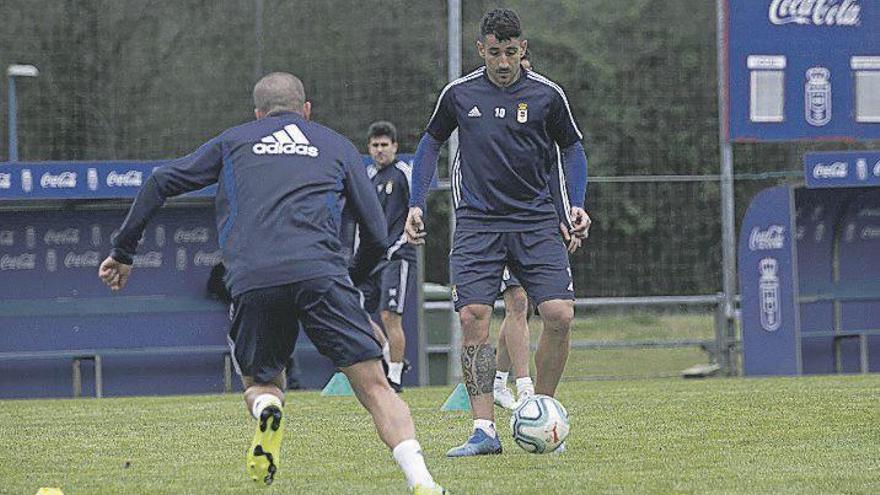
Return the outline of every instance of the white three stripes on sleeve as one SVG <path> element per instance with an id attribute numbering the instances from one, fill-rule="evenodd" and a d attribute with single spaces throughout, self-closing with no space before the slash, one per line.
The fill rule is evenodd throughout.
<path id="1" fill-rule="evenodd" d="M 576 123 L 572 114 L 569 103 L 565 94 L 561 87 L 556 83 L 537 73 L 531 71 L 526 73 L 528 78 L 545 84 L 556 90 L 563 100 L 565 106 L 571 123 L 577 134 L 580 140 L 584 138 Z"/>
<path id="2" fill-rule="evenodd" d="M 439 110 L 443 98 L 448 90 L 454 86 L 466 81 L 480 77 L 485 70 L 485 66 L 480 68 L 464 76 L 454 80 L 445 86 L 437 100 L 434 111 L 429 120 L 429 125 L 434 119 Z"/>

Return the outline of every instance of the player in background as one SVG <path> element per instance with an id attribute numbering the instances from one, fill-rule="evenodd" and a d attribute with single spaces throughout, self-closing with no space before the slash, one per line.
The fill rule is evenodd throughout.
<path id="1" fill-rule="evenodd" d="M 504 301 L 505 315 L 500 328 L 496 353 L 496 371 L 493 390 L 495 404 L 511 411 L 519 401 L 534 393 L 534 385 L 529 373 L 529 359 L 530 333 L 528 324 L 533 308 L 524 289 L 518 279 L 505 266 L 500 291 Z M 569 236 L 567 226 L 562 223 L 559 228 L 568 245 L 569 253 L 573 253 L 581 246 L 581 239 L 576 236 Z M 532 71 L 529 49 L 526 49 L 520 61 L 520 65 L 523 70 Z M 508 377 L 513 372 L 517 392 L 516 397 L 507 385 Z M 562 202 L 557 201 L 558 192 L 554 196 L 554 203 L 560 217 L 565 218 Z"/>
<path id="2" fill-rule="evenodd" d="M 346 374 L 358 399 L 371 414 L 380 437 L 391 450 L 414 493 L 443 493 L 426 468 L 408 407 L 389 386 L 378 361 L 382 354 L 352 281 L 362 281 L 388 249 L 385 220 L 356 148 L 345 138 L 330 129 L 310 121 L 311 108 L 300 80 L 289 73 L 270 73 L 253 87 L 256 120 L 227 130 L 186 157 L 169 162 L 153 172 L 140 191 L 114 241 L 112 251 L 99 268 L 99 277 L 113 290 L 123 289 L 129 277 L 138 241 L 147 224 L 168 198 L 218 183 L 215 205 L 219 242 L 227 272 L 225 281 L 233 298 L 234 310 L 230 341 L 234 363 L 242 377 L 246 406 L 257 422 L 255 436 L 246 456 L 246 471 L 256 482 L 272 483 L 278 467 L 284 425 L 282 377 L 286 361 L 294 349 L 300 321 L 316 348 Z M 350 272 L 339 241 L 340 203 L 344 196 L 361 226 L 361 246 Z"/>
<path id="3" fill-rule="evenodd" d="M 460 151 L 450 173 L 457 224 L 450 256 L 451 295 L 462 326 L 462 370 L 473 413 L 474 431 L 466 443 L 447 452 L 450 457 L 496 454 L 503 450 L 494 425 L 493 390 L 495 355 L 489 340 L 489 323 L 504 267 L 508 266 L 537 305 L 544 325 L 535 357 L 536 367 L 535 393 L 554 396 L 568 356 L 574 293 L 566 246 L 558 237 L 560 219 L 553 204 L 553 189 L 560 190 L 569 236 L 585 237 L 591 220 L 583 208 L 587 165 L 580 132 L 576 125 L 565 94 L 559 86 L 539 74 L 521 69 L 520 60 L 527 46 L 517 14 L 511 10 L 497 8 L 484 14 L 476 49 L 486 65 L 450 83 L 442 91 L 416 153 L 413 175 L 413 189 L 406 229 L 410 241 L 423 244 L 425 199 L 431 177 L 435 173 L 440 147 L 457 127 L 459 131 Z"/>
<path id="4" fill-rule="evenodd" d="M 529 372 L 530 336 L 528 323 L 531 306 L 525 290 L 506 266 L 503 272 L 500 291 L 504 301 L 505 314 L 501 324 L 496 352 L 496 369 L 493 387 L 493 396 L 495 404 L 506 409 L 513 410 L 517 402 L 534 393 L 534 385 Z M 517 390 L 517 398 L 513 394 L 506 384 L 512 370 Z"/>
<path id="5" fill-rule="evenodd" d="M 415 247 L 407 242 L 404 230 L 408 209 L 411 185 L 411 165 L 397 159 L 398 144 L 396 128 L 391 122 L 377 121 L 370 125 L 367 135 L 369 153 L 373 161 L 367 168 L 367 173 L 373 184 L 388 226 L 388 238 L 394 241 L 386 253 L 383 262 L 370 275 L 365 283 L 358 286 L 365 298 L 364 307 L 372 314 L 379 310 L 389 347 L 388 380 L 393 389 L 398 392 L 402 391 L 401 374 L 410 367 L 404 358 L 405 348 L 405 336 L 402 324 L 402 316 L 404 312 L 408 287 L 415 287 L 417 271 Z"/>

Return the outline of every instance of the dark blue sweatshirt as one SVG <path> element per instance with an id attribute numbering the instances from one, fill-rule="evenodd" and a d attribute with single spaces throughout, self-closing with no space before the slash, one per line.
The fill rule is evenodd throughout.
<path id="1" fill-rule="evenodd" d="M 227 269 L 226 282 L 233 297 L 252 289 L 282 285 L 298 281 L 349 273 L 348 264 L 339 239 L 342 204 L 347 204 L 360 228 L 361 245 L 349 274 L 356 283 L 366 277 L 390 246 L 384 215 L 359 154 L 351 142 L 329 128 L 306 120 L 297 113 L 278 113 L 227 130 L 189 155 L 157 168 L 141 189 L 113 243 L 112 257 L 118 261 L 130 264 L 139 239 L 150 219 L 168 198 L 218 183 L 215 211 L 218 234 L 224 264 Z"/>

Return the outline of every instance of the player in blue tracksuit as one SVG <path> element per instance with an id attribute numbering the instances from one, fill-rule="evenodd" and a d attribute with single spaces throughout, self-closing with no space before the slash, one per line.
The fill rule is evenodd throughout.
<path id="1" fill-rule="evenodd" d="M 192 154 L 159 167 L 144 184 L 114 241 L 110 256 L 100 265 L 99 276 L 115 291 L 123 288 L 130 274 L 132 259 L 145 226 L 167 198 L 218 183 L 215 207 L 220 246 L 227 273 L 225 280 L 233 298 L 234 309 L 230 341 L 236 368 L 242 376 L 246 403 L 258 424 L 247 458 L 246 470 L 255 481 L 271 483 L 277 468 L 283 431 L 283 374 L 285 363 L 293 351 L 300 322 L 317 349 L 346 374 L 363 406 L 371 413 L 381 438 L 389 446 L 415 492 L 442 493 L 426 469 L 408 408 L 389 387 L 378 361 L 382 354 L 352 281 L 362 281 L 388 249 L 387 229 L 382 212 L 357 151 L 350 141 L 328 128 L 310 121 L 311 108 L 299 79 L 287 73 L 269 73 L 253 88 L 256 120 L 227 130 Z M 361 247 L 350 271 L 339 240 L 340 206 L 344 197 L 361 228 Z"/>
<path id="2" fill-rule="evenodd" d="M 368 150 L 373 161 L 366 169 L 373 184 L 389 229 L 388 236 L 393 242 L 386 254 L 384 262 L 358 287 L 364 295 L 366 308 L 371 314 L 379 310 L 388 343 L 388 380 L 393 389 L 398 392 L 402 390 L 401 375 L 405 367 L 405 338 L 402 321 L 408 290 L 416 285 L 416 258 L 415 247 L 407 241 L 404 231 L 408 211 L 411 185 L 411 165 L 398 159 L 396 155 L 398 147 L 396 127 L 389 122 L 379 121 L 370 125 L 368 132 Z"/>
<path id="3" fill-rule="evenodd" d="M 553 204 L 554 189 L 559 191 L 569 235 L 585 236 L 590 220 L 583 208 L 586 184 L 586 159 L 577 127 L 564 92 L 557 84 L 534 72 L 521 69 L 520 60 L 528 44 L 521 36 L 520 18 L 509 9 L 494 9 L 483 16 L 477 48 L 486 65 L 444 87 L 418 148 L 414 164 L 411 206 L 406 233 L 414 243 L 424 242 L 422 218 L 429 181 L 435 171 L 439 148 L 457 127 L 459 131 L 460 154 L 450 174 L 457 224 L 449 261 L 454 305 L 459 313 L 463 333 L 462 368 L 473 411 L 474 433 L 466 443 L 447 452 L 448 457 L 501 453 L 501 445 L 495 430 L 493 404 L 494 352 L 488 340 L 489 320 L 505 264 L 514 273 L 538 308 L 545 324 L 535 357 L 536 367 L 535 393 L 553 396 L 567 361 L 574 294 L 566 247 L 557 233 L 560 219 Z"/>

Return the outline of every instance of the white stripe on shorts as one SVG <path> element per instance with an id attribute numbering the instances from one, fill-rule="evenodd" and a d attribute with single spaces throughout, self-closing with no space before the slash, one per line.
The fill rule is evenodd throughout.
<path id="1" fill-rule="evenodd" d="M 399 281 L 397 313 L 402 314 L 404 313 L 408 276 L 408 261 L 401 260 L 400 276 Z"/>

